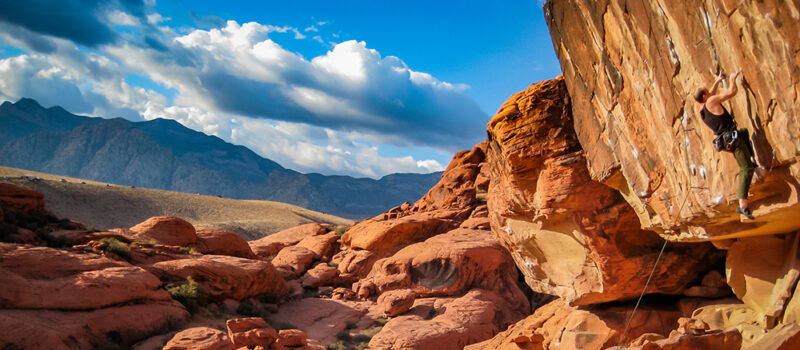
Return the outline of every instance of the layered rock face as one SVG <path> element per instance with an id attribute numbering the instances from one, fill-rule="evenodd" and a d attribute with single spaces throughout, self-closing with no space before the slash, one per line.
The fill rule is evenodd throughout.
<path id="1" fill-rule="evenodd" d="M 631 298 L 641 292 L 664 240 L 653 232 L 640 229 L 635 212 L 616 190 L 590 178 L 583 151 L 573 128 L 569 100 L 563 78 L 533 84 L 529 89 L 512 96 L 488 124 L 489 143 L 488 158 L 490 180 L 488 204 L 492 230 L 511 253 L 533 291 L 559 296 L 575 304 L 580 305 Z M 707 269 L 707 261 L 713 249 L 709 244 L 673 245 L 663 253 L 648 291 L 670 294 L 678 293 L 701 272 Z"/>
<path id="2" fill-rule="evenodd" d="M 673 1 L 626 1 L 565 0 L 546 2 L 545 13 L 573 104 L 573 112 L 578 139 L 585 150 L 592 178 L 618 190 L 634 208 L 644 228 L 656 231 L 669 239 L 702 239 L 785 233 L 800 229 L 800 219 L 796 214 L 800 209 L 800 137 L 798 91 L 800 87 L 800 37 L 800 9 L 796 2 L 767 1 L 753 2 L 720 1 L 687 4 Z M 731 73 L 743 69 L 743 77 L 739 93 L 725 105 L 733 114 L 740 128 L 749 128 L 758 163 L 763 167 L 749 193 L 756 221 L 741 223 L 734 211 L 738 168 L 731 154 L 715 153 L 711 141 L 714 136 L 695 113 L 695 102 L 691 96 L 699 87 L 709 87 L 717 71 Z"/>

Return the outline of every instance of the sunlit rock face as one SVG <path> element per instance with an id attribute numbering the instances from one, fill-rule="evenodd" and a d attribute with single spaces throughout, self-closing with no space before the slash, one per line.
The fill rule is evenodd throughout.
<path id="1" fill-rule="evenodd" d="M 800 88 L 800 7 L 793 1 L 719 2 L 559 0 L 545 3 L 545 14 L 573 104 L 572 108 L 577 136 L 585 151 L 591 177 L 620 191 L 635 210 L 644 228 L 655 230 L 666 238 L 696 240 L 792 232 L 800 228 L 798 181 L 800 177 L 800 130 L 798 92 Z M 739 92 L 726 106 L 733 114 L 739 127 L 750 129 L 758 163 L 766 170 L 757 172 L 750 198 L 756 221 L 741 223 L 734 211 L 736 204 L 737 165 L 732 154 L 715 152 L 711 143 L 713 135 L 694 112 L 695 104 L 692 95 L 697 89 L 711 84 L 717 71 L 732 73 L 740 69 L 744 72 Z"/>
<path id="2" fill-rule="evenodd" d="M 631 298 L 640 294 L 664 241 L 656 233 L 641 229 L 634 210 L 615 189 L 591 179 L 586 164 L 586 158 L 573 129 L 569 97 L 563 79 L 559 78 L 532 85 L 526 90 L 512 96 L 501 108 L 488 124 L 488 152 L 489 175 L 488 208 L 492 231 L 510 252 L 528 285 L 536 292 L 559 296 L 575 305 L 583 305 Z M 671 244 L 661 258 L 648 291 L 677 295 L 690 282 L 707 269 L 707 261 L 714 248 L 707 244 Z"/>

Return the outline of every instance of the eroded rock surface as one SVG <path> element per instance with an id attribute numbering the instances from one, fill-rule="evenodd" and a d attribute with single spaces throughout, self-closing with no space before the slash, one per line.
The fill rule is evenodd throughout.
<path id="1" fill-rule="evenodd" d="M 578 139 L 585 150 L 592 178 L 619 190 L 636 211 L 644 228 L 657 231 L 668 239 L 701 239 L 782 233 L 800 230 L 800 185 L 800 137 L 800 105 L 797 101 L 800 88 L 799 20 L 797 3 L 776 1 L 756 2 L 719 1 L 698 3 L 691 6 L 675 1 L 630 1 L 561 0 L 546 2 L 545 14 L 570 95 L 575 103 L 572 107 Z M 743 69 L 743 82 L 738 94 L 727 105 L 740 128 L 749 128 L 759 164 L 768 172 L 760 175 L 751 190 L 751 205 L 757 220 L 742 223 L 734 211 L 738 169 L 734 157 L 727 153 L 715 153 L 711 142 L 714 136 L 694 112 L 695 102 L 691 96 L 698 88 L 710 86 L 717 71 L 731 73 Z"/>
<path id="2" fill-rule="evenodd" d="M 493 231 L 510 252 L 532 289 L 537 292 L 559 296 L 573 303 L 580 305 L 632 298 L 641 292 L 664 241 L 653 232 L 640 229 L 636 213 L 617 191 L 590 178 L 583 151 L 573 128 L 569 98 L 563 80 L 559 78 L 538 83 L 511 97 L 488 124 L 490 180 L 488 198 L 489 216 Z M 679 294 L 684 287 L 707 269 L 707 260 L 714 249 L 710 244 L 670 244 L 661 257 L 648 291 L 669 294 Z"/>

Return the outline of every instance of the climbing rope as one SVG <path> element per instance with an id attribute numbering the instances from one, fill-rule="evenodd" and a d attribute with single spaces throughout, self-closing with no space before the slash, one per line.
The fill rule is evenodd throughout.
<path id="1" fill-rule="evenodd" d="M 642 300 L 648 286 L 653 276 L 659 262 L 662 256 L 668 241 L 664 239 L 664 244 L 663 244 L 655 262 L 642 291 L 638 299 L 632 312 L 626 323 L 624 330 L 619 339 L 618 346 L 622 345 L 624 338 L 628 330 L 636 312 Z M 684 200 L 679 209 L 678 214 L 680 215 L 681 212 L 688 199 L 689 193 L 687 192 L 685 196 Z"/>

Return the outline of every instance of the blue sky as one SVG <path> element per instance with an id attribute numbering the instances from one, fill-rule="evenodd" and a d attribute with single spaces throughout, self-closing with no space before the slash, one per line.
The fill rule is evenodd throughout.
<path id="1" fill-rule="evenodd" d="M 35 98 L 46 106 L 58 104 L 78 114 L 143 120 L 160 117 L 174 119 L 190 127 L 248 147 L 286 167 L 300 171 L 376 178 L 394 172 L 425 172 L 442 170 L 456 150 L 466 149 L 485 138 L 485 123 L 509 96 L 535 82 L 560 74 L 539 1 L 466 1 L 436 2 L 406 1 L 398 4 L 376 1 L 238 1 L 130 0 L 108 1 L 64 0 L 32 0 L 24 2 L 0 2 L 0 99 L 15 100 L 23 96 Z"/>

